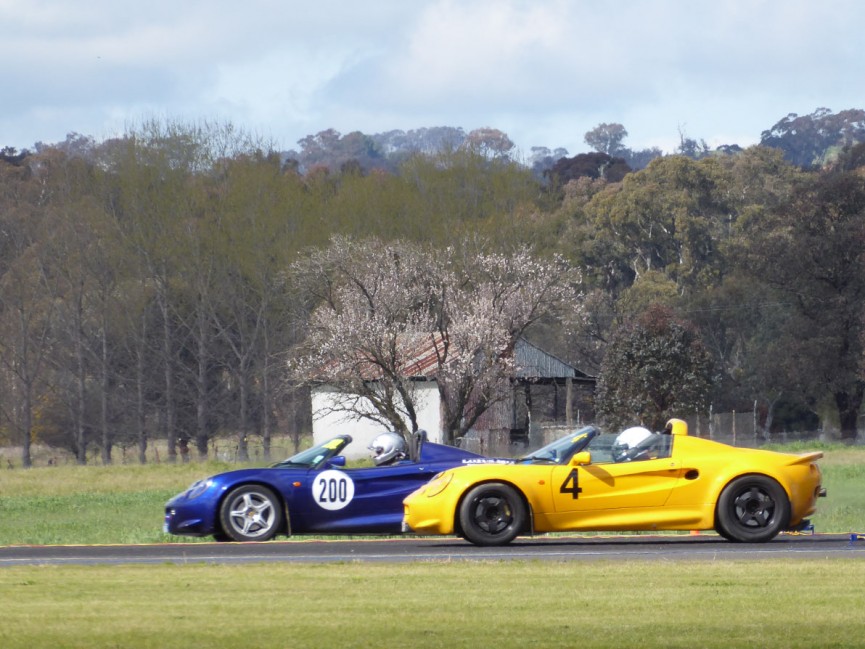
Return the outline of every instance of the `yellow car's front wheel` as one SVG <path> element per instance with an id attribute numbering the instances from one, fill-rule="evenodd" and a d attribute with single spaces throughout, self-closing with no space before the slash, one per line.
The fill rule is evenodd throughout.
<path id="1" fill-rule="evenodd" d="M 526 516 L 526 508 L 522 499 L 513 487 L 502 483 L 494 482 L 477 485 L 469 490 L 459 506 L 459 522 L 464 537 L 475 545 L 484 546 L 504 545 L 512 541 L 525 528 Z"/>

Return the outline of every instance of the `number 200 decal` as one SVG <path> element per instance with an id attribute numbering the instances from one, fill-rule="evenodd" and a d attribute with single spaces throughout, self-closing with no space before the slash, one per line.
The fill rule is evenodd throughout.
<path id="1" fill-rule="evenodd" d="M 313 498 L 317 505 L 327 510 L 335 511 L 346 507 L 353 499 L 355 487 L 352 478 L 341 471 L 333 470 L 326 470 L 319 474 L 312 483 Z"/>

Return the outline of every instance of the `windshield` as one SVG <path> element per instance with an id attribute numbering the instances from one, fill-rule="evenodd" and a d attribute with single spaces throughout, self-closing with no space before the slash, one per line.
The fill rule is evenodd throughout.
<path id="1" fill-rule="evenodd" d="M 588 426 L 567 435 L 545 446 L 522 458 L 523 462 L 544 462 L 560 464 L 567 463 L 575 453 L 585 448 L 592 439 L 600 433 L 594 426 Z"/>
<path id="2" fill-rule="evenodd" d="M 273 465 L 274 468 L 299 467 L 316 468 L 324 462 L 337 454 L 353 440 L 349 435 L 342 435 L 334 438 L 305 450 L 287 459 Z"/>
<path id="3" fill-rule="evenodd" d="M 655 433 L 635 449 L 643 451 L 636 454 L 622 454 L 621 450 L 617 450 L 617 439 L 620 433 L 606 433 L 597 435 L 592 441 L 589 447 L 593 464 L 600 464 L 627 461 L 633 461 L 671 457 L 674 435 Z"/>

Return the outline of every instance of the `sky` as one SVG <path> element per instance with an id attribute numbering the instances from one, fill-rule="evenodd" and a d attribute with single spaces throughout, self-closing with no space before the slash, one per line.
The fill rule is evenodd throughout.
<path id="1" fill-rule="evenodd" d="M 865 106 L 865 2 L 854 0 L 409 0 L 86 0 L 0 0 L 0 147 L 27 148 L 64 141 L 70 132 L 102 140 L 129 132 L 153 119 L 184 123 L 226 123 L 273 143 L 280 150 L 297 149 L 299 139 L 333 127 L 342 134 L 358 131 L 369 134 L 426 127 L 496 128 L 506 133 L 526 157 L 532 147 L 565 148 L 571 156 L 589 150 L 583 135 L 601 123 L 621 123 L 629 133 L 623 145 L 635 150 L 656 146 L 670 153 L 684 136 L 710 144 L 756 144 L 762 133 L 790 113 L 806 115 L 823 106 L 833 112 Z"/>

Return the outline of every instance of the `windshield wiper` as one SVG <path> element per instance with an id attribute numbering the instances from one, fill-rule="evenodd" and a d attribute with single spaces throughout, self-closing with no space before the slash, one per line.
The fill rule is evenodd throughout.
<path id="1" fill-rule="evenodd" d="M 556 463 L 555 459 L 548 456 L 537 456 L 531 455 L 526 457 L 522 458 L 523 461 L 540 462 L 547 462 Z"/>

